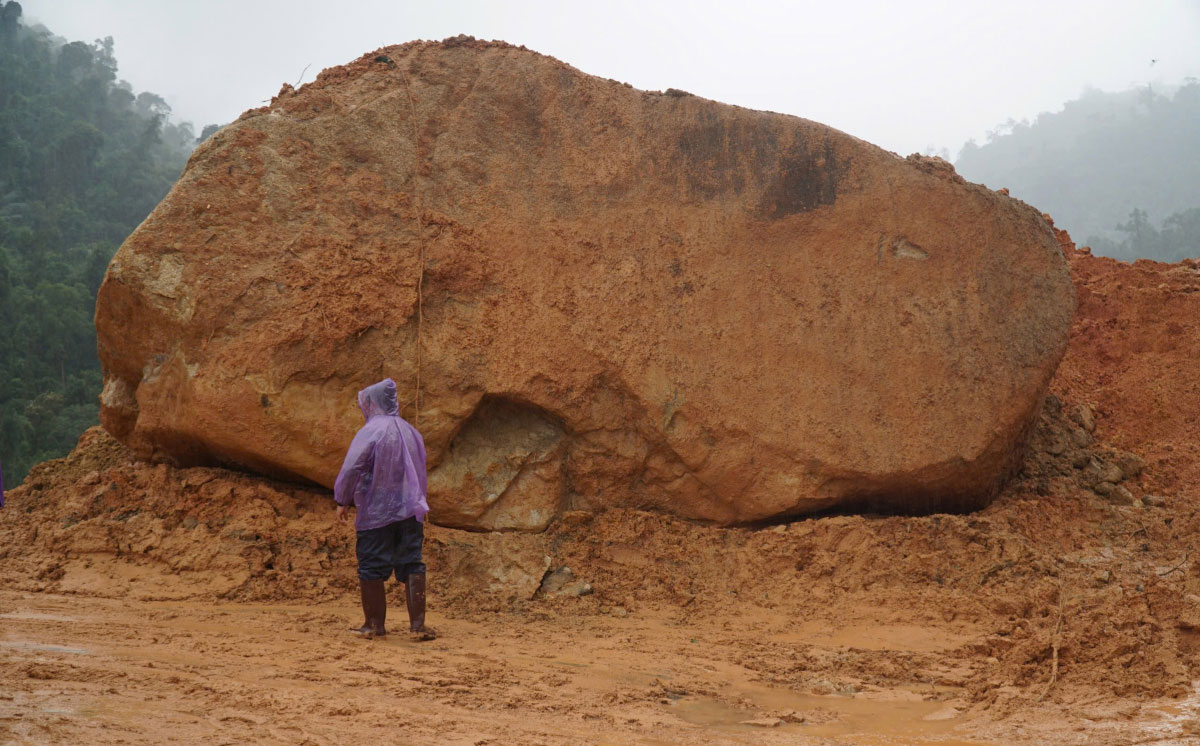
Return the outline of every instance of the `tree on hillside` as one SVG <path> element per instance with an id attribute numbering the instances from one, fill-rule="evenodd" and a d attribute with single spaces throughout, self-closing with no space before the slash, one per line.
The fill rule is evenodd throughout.
<path id="1" fill-rule="evenodd" d="M 42 27 L 24 25 L 20 4 L 9 1 L 0 8 L 0 352 L 0 458 L 10 485 L 20 481 L 33 463 L 66 454 L 84 428 L 97 423 L 101 378 L 92 323 L 96 292 L 115 249 L 164 196 L 181 171 L 196 140 L 190 125 L 172 123 L 168 105 L 154 93 L 136 93 L 119 77 L 111 37 L 90 44 L 59 39 Z"/>
<path id="2" fill-rule="evenodd" d="M 955 163 L 963 177 L 995 188 L 1008 187 L 1013 195 L 1051 214 L 1059 224 L 1103 253 L 1120 250 L 1158 252 L 1135 255 L 1166 260 L 1165 246 L 1155 243 L 1153 235 L 1166 229 L 1166 221 L 1200 206 L 1200 81 L 1190 79 L 1170 95 L 1145 87 L 1117 93 L 1085 92 L 1079 99 L 1066 103 L 1060 112 L 1040 114 L 1033 123 L 1010 121 L 990 133 L 986 145 L 966 144 Z M 1193 245 L 1184 256 L 1200 255 L 1200 246 Z"/>
<path id="3" fill-rule="evenodd" d="M 1185 258 L 1200 256 L 1200 207 L 1173 214 L 1164 220 L 1161 229 L 1156 229 L 1150 221 L 1145 211 L 1135 208 L 1127 221 L 1115 226 L 1121 237 L 1118 241 L 1105 237 L 1093 237 L 1089 242 L 1094 250 L 1101 254 L 1123 260 L 1134 260 L 1140 258 L 1150 258 L 1168 262 L 1176 262 Z"/>

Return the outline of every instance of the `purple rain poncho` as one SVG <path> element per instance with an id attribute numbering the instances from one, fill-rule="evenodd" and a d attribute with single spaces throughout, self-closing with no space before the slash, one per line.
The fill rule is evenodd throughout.
<path id="1" fill-rule="evenodd" d="M 358 402 L 366 422 L 353 439 L 334 487 L 335 501 L 340 505 L 356 505 L 355 529 L 361 531 L 377 528 L 413 517 L 422 522 L 429 510 L 426 498 L 426 453 L 422 437 L 415 428 L 399 416 L 395 382 L 389 377 L 358 392 Z"/>

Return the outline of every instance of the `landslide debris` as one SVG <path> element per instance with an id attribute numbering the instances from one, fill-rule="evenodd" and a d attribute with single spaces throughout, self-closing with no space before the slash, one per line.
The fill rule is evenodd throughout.
<path id="1" fill-rule="evenodd" d="M 1097 440 L 1081 446 L 1070 440 L 1083 405 L 1064 403 L 1051 394 L 1035 428 L 1032 450 L 1015 478 L 992 505 L 972 515 L 831 515 L 760 528 L 717 528 L 630 508 L 568 512 L 540 534 L 465 531 L 429 526 L 426 547 L 433 607 L 451 617 L 489 623 L 600 613 L 622 620 L 652 609 L 668 610 L 677 625 L 712 625 L 724 620 L 729 648 L 767 684 L 818 695 L 925 683 L 953 690 L 963 706 L 1000 718 L 1049 701 L 1058 705 L 1184 695 L 1200 670 L 1200 568 L 1188 550 L 1200 526 L 1200 494 L 1184 491 L 1157 506 L 1144 498 L 1153 473 L 1123 474 L 1119 484 L 1135 496 L 1131 502 L 1097 494 L 1086 472 L 1095 463 L 1107 471 L 1134 457 Z M 211 598 L 251 601 L 318 602 L 354 596 L 353 532 L 336 524 L 329 493 L 220 469 L 145 464 L 100 428 L 93 428 L 69 457 L 38 466 L 12 497 L 0 528 L 0 559 L 7 569 L 2 585 L 18 590 L 153 599 Z M 757 629 L 839 629 L 846 623 L 892 625 L 899 619 L 922 626 L 926 652 L 853 649 L 834 654 L 827 647 L 758 636 Z M 1058 674 L 1051 687 L 1051 659 L 1057 647 Z"/>
<path id="2" fill-rule="evenodd" d="M 1066 358 L 1041 410 L 1028 455 L 997 501 L 976 514 L 924 516 L 832 515 L 755 529 L 707 527 L 636 509 L 565 512 L 542 533 L 474 533 L 430 526 L 427 543 L 435 609 L 464 620 L 598 614 L 632 620 L 654 608 L 668 609 L 677 624 L 725 624 L 730 652 L 775 685 L 818 693 L 929 682 L 962 691 L 963 706 L 998 717 L 1042 706 L 1107 716 L 1142 698 L 1181 695 L 1200 674 L 1200 567 L 1195 553 L 1200 517 L 1194 449 L 1199 400 L 1179 394 L 1200 386 L 1193 345 L 1200 317 L 1195 265 L 1118 264 L 1077 249 L 1059 232 L 1082 300 Z M 15 589 L 118 596 L 299 600 L 344 598 L 355 582 L 350 534 L 332 528 L 333 506 L 325 492 L 215 468 L 145 464 L 104 432 L 94 428 L 68 458 L 36 467 L 0 517 L 1 583 Z M 842 650 L 757 635 L 766 628 L 839 630 L 848 624 L 886 626 L 898 619 L 923 625 L 922 637 L 939 643 L 928 651 Z M 1126 414 L 1125 406 L 1151 415 L 1142 423 Z M 591 594 L 561 593 L 571 583 Z"/>

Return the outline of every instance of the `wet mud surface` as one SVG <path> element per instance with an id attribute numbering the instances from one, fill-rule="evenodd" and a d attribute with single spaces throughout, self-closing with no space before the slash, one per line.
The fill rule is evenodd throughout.
<path id="1" fill-rule="evenodd" d="M 821 696 L 767 683 L 747 660 L 797 643 L 760 618 L 732 620 L 755 631 L 732 635 L 723 624 L 682 625 L 671 610 L 646 610 L 624 618 L 555 616 L 543 619 L 501 614 L 485 622 L 433 616 L 444 637 L 431 643 L 412 643 L 398 635 L 375 641 L 354 640 L 344 630 L 356 611 L 346 604 L 293 605 L 232 603 L 156 602 L 6 591 L 0 593 L 0 681 L 0 743 L 82 743 L 345 744 L 401 738 L 410 743 L 645 744 L 883 744 L 1132 743 L 1145 736 L 1158 744 L 1194 743 L 1185 732 L 1200 704 L 1195 697 L 1127 705 L 1111 709 L 1046 705 L 1002 721 L 970 708 L 960 687 L 913 681 L 897 686 L 850 685 Z M 893 611 L 857 632 L 845 629 L 804 650 L 831 655 L 869 655 L 896 662 L 910 655 L 940 658 L 977 630 L 963 624 L 950 629 L 895 623 Z"/>

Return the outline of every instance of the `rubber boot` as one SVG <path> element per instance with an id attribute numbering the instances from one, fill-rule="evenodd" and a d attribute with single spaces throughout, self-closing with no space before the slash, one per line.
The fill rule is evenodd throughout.
<path id="1" fill-rule="evenodd" d="M 426 575 L 422 573 L 413 573 L 408 575 L 406 585 L 406 599 L 407 609 L 410 621 L 410 637 L 415 640 L 422 641 L 435 639 L 436 635 L 434 631 L 425 625 L 426 587 Z"/>
<path id="2" fill-rule="evenodd" d="M 385 623 L 386 619 L 386 595 L 385 582 L 381 580 L 360 580 L 361 601 L 364 614 L 364 623 L 362 627 L 354 631 L 364 637 L 369 638 L 378 637 L 386 635 Z"/>

